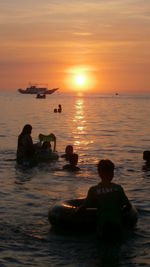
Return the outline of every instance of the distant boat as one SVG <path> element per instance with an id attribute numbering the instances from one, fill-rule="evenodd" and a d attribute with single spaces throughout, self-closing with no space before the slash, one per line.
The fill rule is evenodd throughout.
<path id="1" fill-rule="evenodd" d="M 49 89 L 45 87 L 39 87 L 36 85 L 32 85 L 30 86 L 25 89 L 18 89 L 19 92 L 23 94 L 51 94 L 55 92 L 55 91 L 59 89 L 60 88 L 55 88 Z"/>
<path id="2" fill-rule="evenodd" d="M 44 94 L 38 93 L 36 97 L 36 98 L 41 99 L 45 99 L 46 98 L 46 94 Z"/>

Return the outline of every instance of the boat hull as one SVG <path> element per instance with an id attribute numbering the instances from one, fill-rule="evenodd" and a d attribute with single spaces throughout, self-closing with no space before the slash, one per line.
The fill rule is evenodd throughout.
<path id="1" fill-rule="evenodd" d="M 19 88 L 21 89 L 18 89 L 18 92 L 22 94 L 51 94 L 58 90 L 60 88 L 46 89 L 47 88 L 43 89 L 37 88 L 35 90 L 31 90 L 23 89 Z"/>

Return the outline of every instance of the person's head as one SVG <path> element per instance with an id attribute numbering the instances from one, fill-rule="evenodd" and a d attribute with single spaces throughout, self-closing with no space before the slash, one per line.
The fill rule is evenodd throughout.
<path id="1" fill-rule="evenodd" d="M 30 134 L 31 134 L 32 130 L 32 126 L 30 124 L 26 124 L 23 128 L 22 133 L 23 135 Z"/>
<path id="2" fill-rule="evenodd" d="M 70 155 L 71 154 L 73 153 L 73 146 L 71 145 L 67 145 L 65 150 L 66 154 Z"/>
<path id="3" fill-rule="evenodd" d="M 97 167 L 99 175 L 101 178 L 103 182 L 111 182 L 114 176 L 114 170 L 115 166 L 113 162 L 107 159 L 105 160 L 100 160 Z"/>
<path id="4" fill-rule="evenodd" d="M 74 153 L 70 156 L 69 163 L 70 161 L 70 165 L 75 166 L 77 165 L 78 161 L 78 154 Z"/>
<path id="5" fill-rule="evenodd" d="M 46 141 L 44 143 L 43 141 L 42 148 L 43 149 L 51 148 L 51 146 L 50 142 Z"/>

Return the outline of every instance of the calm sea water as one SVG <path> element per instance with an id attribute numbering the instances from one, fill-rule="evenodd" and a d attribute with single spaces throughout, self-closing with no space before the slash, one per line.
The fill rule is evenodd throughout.
<path id="1" fill-rule="evenodd" d="M 150 170 L 144 163 L 142 156 L 144 150 L 150 149 L 150 96 L 104 96 L 98 95 L 84 96 L 68 95 L 58 92 L 44 99 L 36 99 L 34 95 L 22 95 L 18 93 L 1 93 L 0 92 L 0 266 L 64 266 L 68 267 L 125 266 L 150 266 Z M 99 182 L 96 167 L 97 162 L 103 158 L 109 158 L 115 163 L 116 167 L 114 180 L 123 186 L 129 198 L 139 211 L 139 219 L 135 231 L 131 234 L 121 243 L 113 245 L 105 244 L 97 240 L 94 234 L 57 233 L 52 231 L 47 216 L 49 207 L 57 201 L 85 196 L 89 187 Z M 42 164 L 31 169 L 21 169 L 15 163 L 17 138 L 23 127 L 26 123 L 30 123 L 33 127 L 32 135 L 34 142 L 38 142 L 38 133 L 48 134 L 52 132 L 57 136 L 57 150 L 61 156 L 67 144 L 72 144 L 79 155 L 79 166 L 82 170 L 75 175 L 62 171 L 62 167 L 65 163 L 61 157 L 56 163 Z M 61 114 L 53 113 L 54 108 L 62 104 L 63 110 Z"/>

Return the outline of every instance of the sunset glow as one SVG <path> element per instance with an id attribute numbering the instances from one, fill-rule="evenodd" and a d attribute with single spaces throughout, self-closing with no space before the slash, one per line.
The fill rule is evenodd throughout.
<path id="1" fill-rule="evenodd" d="M 63 91 L 80 91 L 84 92 L 85 90 L 106 93 L 111 93 L 116 91 L 123 92 L 150 92 L 150 53 L 149 49 L 150 41 L 150 23 L 148 11 L 150 8 L 150 1 L 127 1 L 117 0 L 99 1 L 95 0 L 91 1 L 72 1 L 62 0 L 59 6 L 57 1 L 37 0 L 35 9 L 35 0 L 23 1 L 14 0 L 13 5 L 10 0 L 0 2 L 1 17 L 0 18 L 0 54 L 1 62 L 0 66 L 1 70 L 0 90 L 10 89 L 14 90 L 26 87 L 29 81 L 33 83 L 47 83 L 49 87 L 58 87 Z"/>

